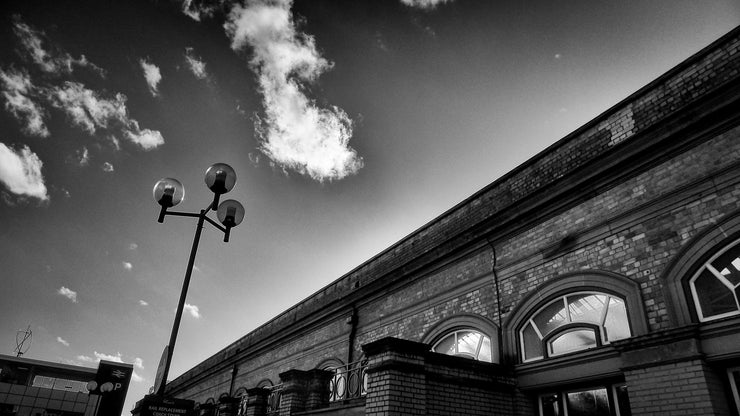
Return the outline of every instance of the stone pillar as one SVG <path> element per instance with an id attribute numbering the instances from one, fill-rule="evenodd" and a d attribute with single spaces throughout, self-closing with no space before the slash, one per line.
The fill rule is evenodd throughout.
<path id="1" fill-rule="evenodd" d="M 270 391 L 264 388 L 258 387 L 247 390 L 246 416 L 265 416 L 267 413 L 268 398 Z"/>
<path id="2" fill-rule="evenodd" d="M 363 350 L 368 359 L 368 369 L 369 385 L 366 398 L 365 411 L 366 416 L 381 416 L 426 415 L 426 378 L 424 366 L 424 355 L 430 349 L 429 345 L 395 338 L 384 338 L 377 341 L 364 345 Z"/>
<path id="3" fill-rule="evenodd" d="M 240 399 L 232 397 L 221 397 L 217 406 L 219 416 L 237 416 Z"/>
<path id="4" fill-rule="evenodd" d="M 704 360 L 697 326 L 692 326 L 662 331 L 613 343 L 622 354 L 623 367 L 631 409 L 634 416 L 647 416 L 683 414 L 702 415 L 730 415 L 721 383 L 716 373 Z"/>
<path id="5" fill-rule="evenodd" d="M 291 416 L 292 414 L 306 410 L 307 393 L 310 377 L 308 372 L 299 370 L 290 370 L 279 375 L 283 387 L 280 405 L 279 416 Z"/>
<path id="6" fill-rule="evenodd" d="M 330 381 L 333 377 L 335 373 L 331 371 L 315 369 L 308 372 L 306 405 L 305 410 L 312 410 L 328 407 L 329 403 L 329 391 Z"/>

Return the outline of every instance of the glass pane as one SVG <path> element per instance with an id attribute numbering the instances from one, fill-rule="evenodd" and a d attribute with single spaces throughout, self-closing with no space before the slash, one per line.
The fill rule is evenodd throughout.
<path id="1" fill-rule="evenodd" d="M 435 352 L 450 355 L 455 355 L 455 335 L 456 334 L 452 333 L 437 343 L 432 349 Z"/>
<path id="2" fill-rule="evenodd" d="M 457 334 L 458 340 L 457 344 L 457 348 L 458 354 L 468 355 L 475 358 L 482 334 L 477 332 L 469 331 L 459 331 Z"/>
<path id="3" fill-rule="evenodd" d="M 543 337 L 547 337 L 545 336 L 562 325 L 568 323 L 567 320 L 566 311 L 564 307 L 564 301 L 561 299 L 558 300 L 549 305 L 536 315 L 533 319 Z"/>
<path id="4" fill-rule="evenodd" d="M 549 342 L 550 355 L 555 355 L 596 347 L 597 345 L 594 331 L 590 329 L 577 329 L 575 330 L 565 332 Z"/>
<path id="5" fill-rule="evenodd" d="M 604 324 L 605 332 L 605 340 L 603 341 L 609 342 L 630 337 L 631 335 L 625 304 L 621 299 L 614 298 L 612 297 L 609 302 L 607 313 Z"/>
<path id="6" fill-rule="evenodd" d="M 524 354 L 526 360 L 543 357 L 542 342 L 535 331 L 530 322 L 522 331 L 522 335 L 524 346 Z"/>
<path id="7" fill-rule="evenodd" d="M 704 317 L 709 317 L 737 310 L 737 306 L 733 292 L 713 275 L 710 271 L 705 269 L 696 279 L 693 283 L 699 302 L 702 313 Z"/>
<path id="8" fill-rule="evenodd" d="M 740 282 L 740 244 L 737 244 L 728 250 L 712 262 L 712 266 L 731 282 L 736 287 Z"/>
<path id="9" fill-rule="evenodd" d="M 559 394 L 551 394 L 549 395 L 544 395 L 540 397 L 540 402 L 542 410 L 541 416 L 560 416 L 559 399 Z"/>
<path id="10" fill-rule="evenodd" d="M 619 410 L 619 416 L 631 416 L 631 408 L 629 402 L 627 387 L 626 385 L 621 385 L 619 386 L 615 386 L 616 396 L 617 405 Z"/>
<path id="11" fill-rule="evenodd" d="M 566 398 L 567 412 L 568 416 L 601 416 L 610 414 L 610 408 L 606 388 L 576 392 L 567 393 Z"/>
<path id="12" fill-rule="evenodd" d="M 606 301 L 607 297 L 605 295 L 589 294 L 579 294 L 581 295 L 568 296 L 567 299 L 571 320 L 573 322 L 588 322 L 600 325 L 604 310 L 606 306 Z"/>
<path id="13" fill-rule="evenodd" d="M 492 349 L 490 337 L 484 336 L 478 357 L 477 356 L 478 360 L 486 362 L 493 362 L 492 357 Z"/>

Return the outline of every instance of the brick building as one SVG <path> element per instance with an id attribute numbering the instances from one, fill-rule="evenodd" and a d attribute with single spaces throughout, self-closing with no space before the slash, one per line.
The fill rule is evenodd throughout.
<path id="1" fill-rule="evenodd" d="M 731 32 L 561 140 L 363 264 L 170 382 L 168 394 L 197 401 L 201 415 L 340 415 L 662 415 L 738 415 L 740 403 L 740 145 L 740 27 Z"/>

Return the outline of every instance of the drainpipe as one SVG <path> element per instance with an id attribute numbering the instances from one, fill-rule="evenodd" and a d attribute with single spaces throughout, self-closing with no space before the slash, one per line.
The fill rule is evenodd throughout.
<path id="1" fill-rule="evenodd" d="M 349 364 L 353 362 L 353 358 L 354 352 L 353 347 L 356 333 L 357 325 L 358 318 L 356 309 L 353 304 L 351 310 L 351 314 L 347 319 L 346 323 L 351 326 L 348 338 L 348 347 L 347 360 L 346 364 Z"/>
<path id="2" fill-rule="evenodd" d="M 498 275 L 496 270 L 497 260 L 496 250 L 493 244 L 490 239 L 486 238 L 486 240 L 492 251 L 492 272 L 494 280 L 495 289 L 496 293 L 496 299 L 498 319 L 498 335 L 497 333 L 499 352 L 502 357 L 503 356 L 502 323 L 502 312 L 500 296 L 500 288 Z"/>

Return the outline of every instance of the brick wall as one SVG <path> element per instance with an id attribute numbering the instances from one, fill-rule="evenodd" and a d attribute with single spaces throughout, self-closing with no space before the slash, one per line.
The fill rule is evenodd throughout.
<path id="1" fill-rule="evenodd" d="M 184 374 L 168 386 L 180 396 L 202 402 L 228 392 L 231 382 L 231 369 L 236 363 L 238 370 L 234 388 L 253 387 L 266 378 L 278 384 L 280 373 L 292 369 L 311 370 L 329 357 L 345 361 L 351 347 L 355 358 L 362 354 L 361 346 L 388 336 L 427 342 L 431 328 L 448 318 L 464 313 L 482 316 L 502 329 L 525 297 L 540 286 L 565 274 L 601 270 L 623 275 L 638 283 L 649 330 L 658 331 L 673 327 L 662 285 L 662 272 L 690 240 L 740 208 L 740 128 L 720 123 L 738 123 L 740 112 L 731 91 L 740 91 L 740 28 L 677 67 L 606 112 L 380 254 Z M 527 397 L 518 393 L 507 403 L 522 415 L 532 411 Z M 354 309 L 358 317 L 354 342 L 349 346 L 351 326 L 346 321 Z M 442 397 L 441 385 L 428 381 L 432 398 Z M 491 273 L 495 257 L 487 238 L 495 248 L 498 288 Z M 434 400 L 426 401 L 426 411 L 438 411 Z M 368 399 L 369 410 L 387 408 Z M 389 378 L 377 382 L 394 383 L 401 379 Z M 517 351 L 505 352 L 516 358 Z"/>
<path id="2" fill-rule="evenodd" d="M 700 415 L 724 416 L 730 414 L 724 397 L 720 395 L 724 388 L 713 370 L 699 359 L 627 371 L 625 375 L 629 390 L 632 414 L 636 416 L 679 415 L 695 416 Z"/>

